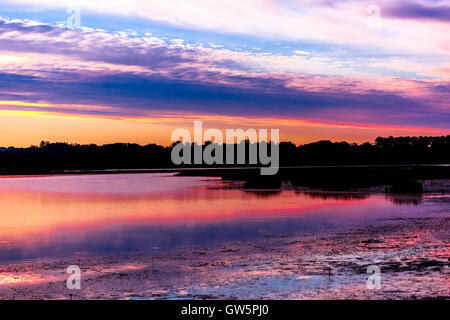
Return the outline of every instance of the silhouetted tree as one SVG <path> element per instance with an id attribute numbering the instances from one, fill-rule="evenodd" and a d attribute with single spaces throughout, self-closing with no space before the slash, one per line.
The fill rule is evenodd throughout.
<path id="1" fill-rule="evenodd" d="M 176 143 L 166 147 L 154 144 L 142 145 L 130 143 L 120 143 L 108 144 L 100 146 L 93 144 L 84 145 L 63 143 L 51 143 L 43 140 L 38 147 L 34 146 L 26 148 L 0 148 L 0 170 L 6 171 L 68 169 L 155 168 L 167 168 L 174 167 L 171 160 L 171 152 Z M 325 140 L 298 146 L 289 141 L 280 143 L 280 166 L 317 165 L 385 164 L 450 163 L 450 136 L 426 137 L 390 137 L 384 138 L 379 136 L 374 143 L 366 143 L 360 144 L 344 142 L 333 142 Z M 246 165 L 255 166 L 249 163 L 249 151 L 253 146 L 258 149 L 261 145 L 248 141 L 242 141 L 246 154 Z M 233 144 L 235 165 L 237 165 L 237 151 L 238 144 Z M 224 159 L 226 159 L 227 147 L 223 146 Z M 201 149 L 212 142 L 207 142 Z M 190 167 L 195 165 L 184 165 Z M 193 148 L 194 144 L 189 145 Z"/>

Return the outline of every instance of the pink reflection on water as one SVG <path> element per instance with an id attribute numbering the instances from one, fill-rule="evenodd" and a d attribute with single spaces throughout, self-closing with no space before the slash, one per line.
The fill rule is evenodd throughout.
<path id="1" fill-rule="evenodd" d="M 128 226 L 140 227 L 145 225 L 160 226 L 165 228 L 180 227 L 195 233 L 195 227 L 209 225 L 219 226 L 234 223 L 240 227 L 258 223 L 265 223 L 254 228 L 270 229 L 281 220 L 296 217 L 304 219 L 305 226 L 311 220 L 334 223 L 342 220 L 396 214 L 392 203 L 381 196 L 340 195 L 334 196 L 286 191 L 277 193 L 251 192 L 221 187 L 225 184 L 217 178 L 191 177 L 175 177 L 171 174 L 115 174 L 113 175 L 82 175 L 31 177 L 8 177 L 0 178 L 0 207 L 2 211 L 0 218 L 0 254 L 3 248 L 23 246 L 34 242 L 45 243 L 65 240 L 73 242 L 81 242 L 86 240 L 88 234 L 102 230 L 106 233 L 115 231 L 121 237 L 125 237 L 121 227 Z M 167 229 L 159 234 L 164 238 L 167 234 Z M 206 229 L 196 232 L 204 234 Z M 97 241 L 93 237 L 90 242 Z M 76 250 L 84 251 L 84 247 Z"/>
<path id="2" fill-rule="evenodd" d="M 334 199 L 325 199 L 285 192 L 281 193 L 276 196 L 265 199 L 250 193 L 244 193 L 238 190 L 211 189 L 221 183 L 215 179 L 183 177 L 173 177 L 169 175 L 144 174 L 140 175 L 65 176 L 49 177 L 9 178 L 0 179 L 0 205 L 2 209 L 0 236 L 23 235 L 67 227 L 72 228 L 93 227 L 106 224 L 151 222 L 164 223 L 192 223 L 233 218 L 246 218 L 250 216 L 289 214 L 306 212 L 317 208 L 347 206 L 351 203 Z M 383 199 L 366 199 L 362 201 L 383 203 Z"/>

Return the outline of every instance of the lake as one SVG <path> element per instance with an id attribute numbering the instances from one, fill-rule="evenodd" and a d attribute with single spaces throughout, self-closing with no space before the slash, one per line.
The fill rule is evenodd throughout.
<path id="1" fill-rule="evenodd" d="M 448 211 L 448 201 L 439 201 L 449 196 L 445 194 L 427 194 L 416 196 L 408 195 L 392 197 L 380 192 L 347 192 L 335 193 L 303 190 L 263 191 L 241 190 L 217 178 L 176 176 L 172 173 L 141 173 L 135 174 L 116 174 L 0 177 L 0 263 L 31 261 L 44 258 L 59 258 L 79 256 L 160 251 L 189 246 L 204 246 L 308 231 L 332 229 L 337 226 L 387 218 L 422 217 Z"/>

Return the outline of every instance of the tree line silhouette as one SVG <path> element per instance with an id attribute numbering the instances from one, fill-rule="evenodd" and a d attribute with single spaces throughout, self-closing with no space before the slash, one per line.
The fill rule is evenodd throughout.
<path id="1" fill-rule="evenodd" d="M 171 168 L 176 167 L 171 160 L 171 154 L 174 143 L 170 146 L 163 146 L 155 144 L 141 145 L 130 143 L 120 143 L 100 145 L 91 144 L 86 145 L 63 143 L 53 143 L 42 141 L 40 145 L 26 148 L 0 148 L 0 170 L 4 172 L 19 172 L 23 170 L 33 171 L 46 170 L 92 169 L 132 169 Z M 405 164 L 423 164 L 450 163 L 450 135 L 444 136 L 396 137 L 378 138 L 372 143 L 363 143 L 333 142 L 326 140 L 296 146 L 293 142 L 280 142 L 279 147 L 280 166 L 321 165 Z M 251 143 L 247 141 L 241 141 L 245 146 L 247 157 Z M 202 148 L 209 144 L 214 142 L 207 142 Z M 237 151 L 237 143 L 233 146 Z M 196 167 L 192 164 L 184 166 Z M 243 166 L 238 163 L 233 166 Z M 226 147 L 223 151 L 226 155 Z"/>

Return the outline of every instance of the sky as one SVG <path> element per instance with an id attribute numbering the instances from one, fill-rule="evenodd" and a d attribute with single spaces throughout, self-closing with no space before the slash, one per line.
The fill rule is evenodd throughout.
<path id="1" fill-rule="evenodd" d="M 450 0 L 391 0 L 387 1 L 335 0 L 127 0 L 66 1 L 46 0 L 0 0 L 0 146 L 30 146 L 43 140 L 76 143 L 105 143 L 122 142 L 170 144 L 171 131 L 178 128 L 192 129 L 194 120 L 202 120 L 204 128 L 279 128 L 281 139 L 300 144 L 320 140 L 359 142 L 372 141 L 378 136 L 425 135 L 450 135 Z"/>

